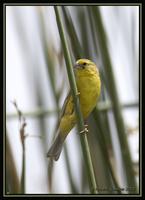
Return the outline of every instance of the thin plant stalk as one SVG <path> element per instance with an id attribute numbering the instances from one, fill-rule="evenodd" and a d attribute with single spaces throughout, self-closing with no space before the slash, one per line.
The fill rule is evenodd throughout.
<path id="1" fill-rule="evenodd" d="M 74 182 L 73 175 L 71 169 L 70 160 L 69 162 L 69 157 L 66 144 L 64 144 L 64 150 L 65 158 L 67 169 L 68 174 L 69 176 L 70 186 L 73 194 L 78 194 L 79 193 L 77 188 Z"/>
<path id="2" fill-rule="evenodd" d="M 112 105 L 114 113 L 116 124 L 117 129 L 118 131 L 118 135 L 120 143 L 122 156 L 127 183 L 128 187 L 134 187 L 134 192 L 137 192 L 136 180 L 135 179 L 132 162 L 129 148 L 127 138 L 125 131 L 125 128 L 121 111 L 121 108 L 118 95 L 116 86 L 115 82 L 115 78 L 113 72 L 112 66 L 108 50 L 106 39 L 106 34 L 104 29 L 103 24 L 101 17 L 100 11 L 98 7 L 92 7 L 92 12 L 94 17 L 94 21 L 96 26 L 96 30 L 100 48 L 102 54 L 102 58 L 104 65 L 104 66 L 106 73 L 107 80 L 110 87 L 109 89 L 110 97 L 112 101 Z"/>
<path id="3" fill-rule="evenodd" d="M 77 88 L 75 80 L 75 78 L 72 66 L 71 59 L 68 48 L 66 39 L 60 14 L 60 7 L 56 6 L 54 6 L 55 13 L 56 15 L 56 19 L 60 36 L 64 52 L 64 54 L 66 65 L 68 75 L 71 89 L 74 102 L 77 119 L 77 123 L 79 131 L 85 130 L 84 129 L 84 123 L 82 115 L 79 104 L 79 101 Z M 85 160 L 90 183 L 90 189 L 92 193 L 96 194 L 97 192 L 96 188 L 97 188 L 94 171 L 90 153 L 89 146 L 87 138 L 87 136 L 84 132 L 83 136 L 82 134 L 82 138 L 81 142 Z"/>
<path id="4" fill-rule="evenodd" d="M 97 134 L 99 139 L 100 147 L 102 151 L 103 157 L 104 155 L 106 165 L 108 168 L 112 178 L 114 184 L 116 188 L 119 188 L 119 185 L 113 171 L 111 163 L 110 163 L 108 151 L 106 150 L 107 148 L 107 146 L 104 135 L 105 132 L 103 124 L 99 115 L 99 113 L 96 108 L 93 111 L 93 115 L 95 120 L 99 126 L 101 128 L 98 128 L 102 131 Z M 119 190 L 118 192 L 120 192 Z"/>
<path id="5" fill-rule="evenodd" d="M 9 139 L 7 135 L 7 130 L 6 132 L 6 186 L 7 186 L 6 190 L 6 194 L 16 194 L 20 193 L 20 182 L 18 177 L 17 170 L 15 164 L 14 158 L 12 154 L 12 150 L 10 144 Z"/>
<path id="6" fill-rule="evenodd" d="M 75 27 L 74 27 L 72 19 L 69 12 L 68 11 L 67 7 L 66 6 L 62 6 L 63 13 L 64 17 L 64 21 L 67 28 L 68 34 L 69 32 L 70 41 L 73 52 L 75 52 L 75 58 L 78 59 L 82 57 L 83 57 L 84 53 L 79 40 L 76 33 Z"/>
<path id="7" fill-rule="evenodd" d="M 60 110 L 55 109 L 53 110 L 46 110 L 46 109 L 39 107 L 41 108 L 34 109 L 36 110 L 28 111 L 24 111 L 23 113 L 24 117 L 31 118 L 35 118 L 43 116 L 47 116 L 56 115 Z M 112 110 L 112 106 L 110 101 L 106 100 L 101 102 L 98 102 L 97 107 L 98 110 L 104 112 L 111 110 Z M 137 102 L 133 102 L 131 103 L 125 103 L 121 105 L 121 109 L 125 109 L 136 108 L 138 107 L 138 103 Z M 6 116 L 8 120 L 11 120 L 17 118 L 17 113 L 7 113 Z"/>
<path id="8" fill-rule="evenodd" d="M 24 194 L 25 194 L 25 159 L 26 161 L 25 156 L 25 142 L 23 142 L 22 147 L 23 148 L 22 155 L 22 169 L 21 182 L 21 193 Z"/>
<path id="9" fill-rule="evenodd" d="M 24 194 L 25 194 L 25 179 L 26 169 L 25 165 L 26 167 L 25 162 L 26 161 L 25 154 L 25 140 L 26 136 L 25 132 L 25 128 L 27 124 L 25 118 L 24 118 L 22 113 L 20 109 L 19 109 L 17 104 L 15 100 L 14 102 L 12 102 L 16 109 L 18 115 L 19 123 L 20 129 L 19 127 L 19 131 L 22 147 L 22 166 L 21 181 L 21 193 Z"/>

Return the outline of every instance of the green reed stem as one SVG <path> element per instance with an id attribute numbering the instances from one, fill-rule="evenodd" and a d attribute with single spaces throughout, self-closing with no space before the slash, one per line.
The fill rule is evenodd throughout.
<path id="1" fill-rule="evenodd" d="M 77 123 L 79 131 L 85 130 L 84 129 L 84 123 L 82 115 L 79 104 L 78 92 L 75 80 L 75 78 L 71 61 L 71 59 L 67 43 L 66 37 L 64 31 L 60 13 L 60 7 L 58 6 L 54 6 L 55 13 L 56 15 L 56 19 L 60 36 L 64 52 L 65 61 L 66 63 L 66 67 L 68 75 L 70 85 L 73 98 L 74 102 L 77 119 Z M 88 175 L 90 183 L 90 188 L 91 192 L 95 194 L 97 193 L 96 188 L 97 188 L 94 171 L 89 147 L 88 143 L 87 136 L 86 134 L 82 134 L 81 137 L 82 137 L 81 141 L 83 153 L 86 164 Z"/>

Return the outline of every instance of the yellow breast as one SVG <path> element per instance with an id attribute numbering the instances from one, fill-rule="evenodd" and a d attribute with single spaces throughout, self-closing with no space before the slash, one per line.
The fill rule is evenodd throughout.
<path id="1" fill-rule="evenodd" d="M 92 111 L 96 105 L 98 98 L 100 94 L 100 89 L 101 85 L 100 78 L 98 73 L 91 73 L 87 72 L 90 74 L 85 73 L 85 74 L 80 73 L 82 74 L 80 75 L 79 73 L 76 78 L 77 84 L 78 89 L 80 93 L 80 103 L 81 109 L 84 119 L 88 117 L 88 116 Z"/>

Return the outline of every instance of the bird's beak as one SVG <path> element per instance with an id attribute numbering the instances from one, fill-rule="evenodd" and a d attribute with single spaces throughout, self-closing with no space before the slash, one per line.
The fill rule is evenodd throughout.
<path id="1" fill-rule="evenodd" d="M 74 69 L 75 69 L 83 67 L 79 64 L 77 63 L 74 65 Z"/>

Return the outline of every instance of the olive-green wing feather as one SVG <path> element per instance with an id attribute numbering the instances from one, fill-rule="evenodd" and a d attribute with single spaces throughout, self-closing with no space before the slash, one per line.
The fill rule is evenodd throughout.
<path id="1" fill-rule="evenodd" d="M 62 109 L 60 113 L 58 121 L 56 127 L 56 131 L 59 127 L 60 121 L 65 114 L 68 115 L 72 114 L 74 111 L 74 106 L 73 99 L 71 93 L 71 91 L 69 91 L 67 96 L 66 97 L 62 107 Z"/>
<path id="2" fill-rule="evenodd" d="M 69 115 L 73 114 L 74 110 L 74 106 L 73 101 L 71 94 L 71 92 L 69 92 L 64 102 L 59 118 L 56 128 L 57 134 L 53 144 L 52 145 L 49 150 L 47 154 L 47 157 L 51 157 L 56 161 L 57 161 L 60 155 L 65 137 L 60 136 L 60 132 L 59 127 L 60 121 L 63 117 L 65 115 Z"/>

